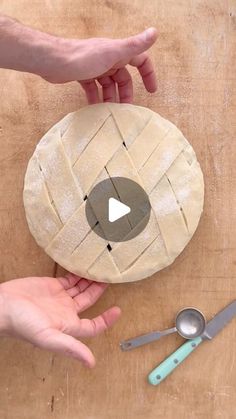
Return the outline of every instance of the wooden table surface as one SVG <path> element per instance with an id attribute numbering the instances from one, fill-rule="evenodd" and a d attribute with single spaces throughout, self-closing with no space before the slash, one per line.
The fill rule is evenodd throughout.
<path id="1" fill-rule="evenodd" d="M 134 68 L 135 104 L 146 106 L 172 121 L 181 129 L 195 149 L 204 173 L 206 190 L 204 212 L 198 229 L 191 242 L 173 265 L 149 279 L 137 283 L 111 286 L 102 299 L 87 314 L 93 315 L 115 303 L 122 308 L 123 316 L 115 327 L 99 338 L 87 341 L 97 358 L 97 367 L 93 370 L 86 370 L 78 362 L 43 351 L 23 342 L 0 339 L 0 419 L 130 419 L 143 418 L 212 419 L 236 417 L 236 345 L 235 320 L 211 342 L 205 343 L 159 387 L 151 387 L 146 380 L 148 372 L 182 343 L 182 339 L 174 335 L 130 353 L 121 353 L 118 344 L 120 340 L 154 329 L 172 326 L 176 312 L 184 306 L 197 306 L 209 318 L 236 296 L 236 85 L 236 0 L 148 0 L 50 0 L 0 0 L 1 11 L 39 29 L 69 37 L 92 37 L 96 36 L 121 37 L 137 32 L 148 26 L 157 26 L 160 37 L 151 51 L 159 81 L 158 93 L 147 94 Z M 85 98 L 77 83 L 62 85 L 51 85 L 35 76 L 0 69 L 0 94 L 1 100 L 0 123 L 0 279 L 4 281 L 19 277 L 53 275 L 55 271 L 54 264 L 35 243 L 28 230 L 24 214 L 22 199 L 23 180 L 27 162 L 41 136 L 64 115 L 85 105 Z"/>

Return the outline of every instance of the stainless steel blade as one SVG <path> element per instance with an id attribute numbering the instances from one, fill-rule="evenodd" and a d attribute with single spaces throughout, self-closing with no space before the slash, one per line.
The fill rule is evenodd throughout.
<path id="1" fill-rule="evenodd" d="M 214 316 L 214 318 L 207 323 L 205 330 L 202 336 L 201 335 L 202 339 L 212 339 L 218 333 L 231 321 L 234 316 L 236 316 L 236 300 L 235 300 L 227 306 L 222 310 Z"/>

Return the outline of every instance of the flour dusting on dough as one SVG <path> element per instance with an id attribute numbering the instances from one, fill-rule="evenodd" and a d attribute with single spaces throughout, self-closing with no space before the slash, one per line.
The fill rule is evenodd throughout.
<path id="1" fill-rule="evenodd" d="M 66 159 L 59 141 L 54 140 L 55 146 L 53 147 L 49 145 L 44 148 L 48 159 L 42 159 L 42 152 L 38 146 L 36 150 L 36 156 L 39 162 L 42 171 L 40 172 L 44 179 L 45 186 L 50 194 L 50 199 L 54 201 L 55 206 L 63 223 L 67 221 L 76 210 L 81 202 L 81 192 L 75 179 L 71 171 L 67 168 Z M 68 182 L 64 181 L 66 174 Z M 58 186 L 56 189 L 56 182 Z"/>
<path id="2" fill-rule="evenodd" d="M 178 191 L 178 199 L 180 202 L 181 203 L 186 200 L 189 196 L 191 192 L 190 188 L 187 186 L 183 188 Z"/>
<path id="3" fill-rule="evenodd" d="M 80 156 L 88 144 L 90 140 L 89 137 L 85 137 L 85 136 L 81 138 L 75 142 L 75 146 L 76 153 L 75 153 L 77 156 Z M 74 164 L 72 165 L 76 164 L 79 159 L 79 157 L 78 157 L 76 161 L 72 163 Z M 70 153 L 70 158 L 73 158 L 71 157 L 72 153 Z"/>
<path id="4" fill-rule="evenodd" d="M 167 193 L 160 199 L 155 203 L 155 210 L 159 216 L 163 216 L 168 215 L 176 211 L 177 204 L 176 201 L 173 200 L 173 195 L 171 195 L 168 193 Z"/>
<path id="5" fill-rule="evenodd" d="M 158 162 L 158 168 L 160 171 L 164 171 L 168 169 L 173 162 L 174 158 L 175 160 L 175 156 L 172 149 L 167 149 L 162 155 L 160 160 Z"/>

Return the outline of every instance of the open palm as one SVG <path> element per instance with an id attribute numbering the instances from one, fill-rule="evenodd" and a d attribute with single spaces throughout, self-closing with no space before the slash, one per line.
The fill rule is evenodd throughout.
<path id="1" fill-rule="evenodd" d="M 68 273 L 65 277 L 57 278 L 46 277 L 42 278 L 37 277 L 17 279 L 1 284 L 1 292 L 7 311 L 8 323 L 7 334 L 13 336 L 24 339 L 42 348 L 62 353 L 73 357 L 80 360 L 87 366 L 92 367 L 95 365 L 95 359 L 90 349 L 76 338 L 95 336 L 105 330 L 117 320 L 120 314 L 120 309 L 117 307 L 112 307 L 97 317 L 92 319 L 80 319 L 78 314 L 82 312 L 95 303 L 107 287 L 107 284 L 90 281 Z"/>

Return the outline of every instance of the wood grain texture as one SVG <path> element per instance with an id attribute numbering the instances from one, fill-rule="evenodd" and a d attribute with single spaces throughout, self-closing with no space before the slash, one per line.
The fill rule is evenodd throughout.
<path id="1" fill-rule="evenodd" d="M 92 371 L 86 370 L 75 361 L 44 352 L 25 343 L 2 339 L 0 350 L 0 419 L 112 419 L 163 418 L 170 419 L 235 418 L 236 358 L 235 320 L 212 342 L 204 344 L 157 389 L 147 384 L 147 373 L 183 342 L 179 336 L 172 336 L 129 353 L 119 351 L 119 341 L 153 329 L 172 326 L 176 312 L 186 305 L 197 306 L 209 318 L 236 296 L 236 176 L 235 153 L 236 119 L 236 0 L 158 0 L 145 1 L 141 0 L 81 0 L 13 1 L 0 0 L 1 11 L 37 28 L 64 36 L 79 37 L 103 36 L 122 37 L 152 25 L 158 27 L 159 38 L 151 53 L 158 74 L 159 86 L 158 92 L 152 95 L 146 93 L 134 68 L 135 104 L 149 107 L 177 125 L 195 149 L 205 175 L 206 192 L 204 213 L 198 229 L 191 242 L 173 265 L 143 282 L 111 286 L 102 300 L 88 312 L 89 317 L 116 303 L 122 308 L 123 316 L 117 325 L 103 336 L 88 342 L 97 359 L 97 367 Z M 85 105 L 84 95 L 76 83 L 58 86 L 49 84 L 34 76 L 0 69 L 0 92 L 1 96 L 0 129 L 0 216 L 0 276 L 2 281 L 17 277 L 33 275 L 53 275 L 55 265 L 36 245 L 27 228 L 22 203 L 23 180 L 27 162 L 37 142 L 46 130 L 64 115 Z"/>

